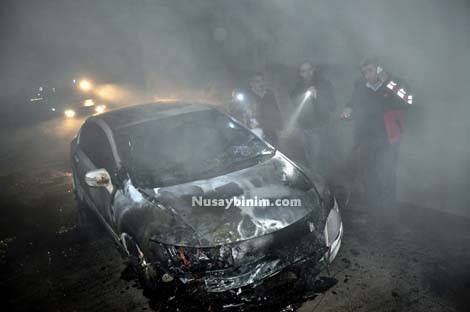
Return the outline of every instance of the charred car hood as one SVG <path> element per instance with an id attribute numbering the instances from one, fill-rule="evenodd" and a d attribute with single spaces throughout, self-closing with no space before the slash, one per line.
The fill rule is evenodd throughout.
<path id="1" fill-rule="evenodd" d="M 151 239 L 162 243 L 180 246 L 209 247 L 232 243 L 257 237 L 280 230 L 294 223 L 308 215 L 320 209 L 319 198 L 311 182 L 286 158 L 278 151 L 272 158 L 264 162 L 242 170 L 205 180 L 201 180 L 173 186 L 142 190 L 155 205 L 152 220 L 148 220 L 147 230 L 151 230 Z M 238 199 L 242 205 L 229 204 L 231 199 Z M 275 200 L 295 200 L 290 202 L 276 203 Z M 260 200 L 269 200 L 271 205 L 266 205 L 267 201 Z"/>

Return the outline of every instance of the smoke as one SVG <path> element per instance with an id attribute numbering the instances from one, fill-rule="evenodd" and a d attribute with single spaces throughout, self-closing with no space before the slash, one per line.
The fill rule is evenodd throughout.
<path id="1" fill-rule="evenodd" d="M 469 63 L 470 5 L 464 0 L 447 1 L 431 0 L 408 0 L 386 1 L 297 0 L 221 1 L 183 0 L 176 1 L 150 0 L 131 1 L 123 0 L 79 1 L 65 0 L 23 1 L 4 1 L 1 11 L 1 107 L 4 112 L 17 104 L 12 99 L 47 81 L 61 81 L 73 76 L 85 76 L 104 85 L 123 86 L 129 99 L 181 98 L 225 102 L 230 99 L 230 89 L 244 85 L 249 74 L 254 71 L 265 71 L 268 85 L 276 91 L 281 109 L 288 119 L 289 112 L 286 94 L 295 82 L 297 65 L 306 60 L 314 62 L 333 83 L 340 106 L 344 105 L 351 95 L 354 80 L 359 76 L 357 65 L 363 57 L 373 55 L 379 58 L 386 69 L 409 84 L 415 95 L 416 103 L 409 113 L 408 132 L 401 151 L 400 195 L 403 200 L 415 201 L 468 216 L 464 203 L 469 199 L 465 191 L 470 185 L 466 177 L 470 172 L 470 148 L 466 135 L 470 127 L 466 117 L 469 113 L 467 91 Z M 336 130 L 340 159 L 346 159 L 350 153 L 351 126 L 337 123 Z"/>

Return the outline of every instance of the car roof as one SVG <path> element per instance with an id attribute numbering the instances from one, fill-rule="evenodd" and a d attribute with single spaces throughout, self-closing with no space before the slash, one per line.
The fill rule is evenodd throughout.
<path id="1" fill-rule="evenodd" d="M 113 130 L 144 122 L 187 113 L 215 109 L 208 105 L 187 103 L 185 102 L 173 101 L 171 102 L 158 102 L 134 105 L 112 110 L 92 117 L 89 119 L 102 119 Z"/>

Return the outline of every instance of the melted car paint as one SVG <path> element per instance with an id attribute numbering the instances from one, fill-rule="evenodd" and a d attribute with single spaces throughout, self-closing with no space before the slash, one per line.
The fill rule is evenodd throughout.
<path id="1" fill-rule="evenodd" d="M 180 241 L 172 237 L 172 230 L 163 225 L 165 231 L 161 231 L 160 212 L 148 212 L 145 218 L 155 225 L 153 239 L 167 244 L 184 245 L 195 240 L 195 236 L 199 241 L 196 247 L 212 246 L 245 240 L 274 232 L 294 223 L 309 214 L 320 210 L 319 199 L 315 192 L 297 169 L 278 155 L 272 159 L 253 167 L 210 179 L 150 190 L 141 190 L 145 195 L 148 201 L 152 201 L 169 210 L 170 216 L 175 222 L 180 222 L 194 233 L 187 232 L 192 237 L 187 237 Z M 194 206 L 194 197 L 210 200 L 219 199 L 223 200 L 240 199 L 267 199 L 273 201 L 277 199 L 298 199 L 302 204 L 297 207 L 275 206 L 230 206 L 228 210 L 226 206 Z M 133 206 L 134 213 L 142 214 L 136 210 L 142 207 L 142 202 L 132 203 L 132 197 L 129 193 L 125 206 Z"/>

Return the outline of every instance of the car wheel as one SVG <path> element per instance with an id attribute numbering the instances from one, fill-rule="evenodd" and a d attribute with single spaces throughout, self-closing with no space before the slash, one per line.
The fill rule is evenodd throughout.
<path id="1" fill-rule="evenodd" d="M 90 209 L 89 208 L 84 202 L 78 199 L 77 200 L 77 205 L 76 203 L 77 211 L 77 225 L 79 229 L 85 229 L 91 226 L 91 219 L 92 218 Z"/>
<path id="2" fill-rule="evenodd" d="M 84 201 L 77 188 L 78 183 L 76 180 L 76 175 L 75 170 L 76 169 L 72 168 L 72 179 L 73 193 L 75 198 L 77 214 L 76 220 L 77 228 L 80 230 L 86 230 L 90 226 L 91 222 L 91 212 L 89 207 Z"/>
<path id="3" fill-rule="evenodd" d="M 90 207 L 84 202 L 77 197 L 76 200 L 76 211 L 77 209 L 76 218 L 76 224 L 78 233 L 82 239 L 87 240 L 92 240 L 95 238 L 101 236 L 97 234 L 99 234 L 103 231 L 103 227 L 100 225 L 99 221 L 92 211 Z"/>
<path id="4" fill-rule="evenodd" d="M 121 236 L 121 241 L 123 245 L 125 251 L 128 257 L 129 257 L 130 263 L 135 272 L 137 273 L 139 280 L 144 288 L 151 291 L 154 291 L 158 289 L 160 285 L 159 275 L 154 265 L 150 263 L 147 259 L 139 246 L 131 236 L 124 232 Z"/>

